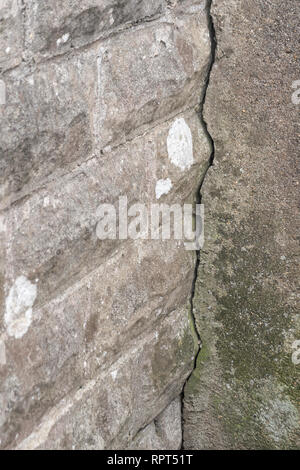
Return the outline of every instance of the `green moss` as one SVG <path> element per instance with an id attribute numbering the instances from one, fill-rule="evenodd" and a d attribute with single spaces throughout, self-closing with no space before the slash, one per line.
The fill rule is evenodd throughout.
<path id="1" fill-rule="evenodd" d="M 168 331 L 164 332 L 163 336 L 155 347 L 152 363 L 152 373 L 154 382 L 158 388 L 163 388 L 169 381 L 171 376 L 180 369 L 186 367 L 187 371 L 192 368 L 194 359 L 198 351 L 198 339 L 193 320 L 191 316 L 189 307 L 186 307 L 186 314 L 188 317 L 189 322 L 179 338 L 174 338 L 170 344 L 170 339 L 168 337 Z M 168 348 L 164 347 L 168 343 Z"/>
<path id="2" fill-rule="evenodd" d="M 264 418 L 264 411 L 269 406 L 270 392 L 265 384 L 272 380 L 274 397 L 282 397 L 280 401 L 292 410 L 300 393 L 296 386 L 298 378 L 289 353 L 285 351 L 285 334 L 293 328 L 292 320 L 296 313 L 295 308 L 287 304 L 286 297 L 279 288 L 278 281 L 283 274 L 284 268 L 280 262 L 280 253 L 274 253 L 272 218 L 269 214 L 261 214 L 260 220 L 256 213 L 254 218 L 249 217 L 240 227 L 231 227 L 230 234 L 231 248 L 222 248 L 216 263 L 218 284 L 226 287 L 226 294 L 215 294 L 218 306 L 215 319 L 223 325 L 218 334 L 217 345 L 225 388 L 223 400 L 216 407 L 216 413 L 222 417 L 223 427 L 233 446 L 248 448 L 276 448 L 279 442 L 281 447 L 293 447 L 295 443 L 293 435 L 295 425 L 290 422 L 290 429 L 279 432 L 276 428 L 276 420 L 280 426 L 281 415 Z M 274 418 L 274 430 L 268 422 Z M 246 231 L 241 228 L 247 227 Z"/>
<path id="3" fill-rule="evenodd" d="M 299 374 L 291 359 L 291 352 L 286 350 L 286 336 L 291 336 L 297 339 L 300 335 L 296 330 L 293 320 L 297 312 L 292 302 L 287 303 L 286 290 L 280 288 L 283 282 L 286 266 L 281 260 L 280 245 L 276 253 L 274 240 L 275 226 L 272 226 L 273 214 L 267 213 L 251 214 L 237 225 L 231 214 L 217 214 L 214 230 L 210 235 L 215 245 L 214 255 L 203 253 L 194 303 L 196 308 L 201 313 L 196 316 L 199 330 L 203 344 L 202 350 L 197 359 L 196 367 L 185 388 L 185 398 L 190 401 L 190 405 L 199 401 L 211 415 L 215 432 L 223 435 L 228 447 L 244 449 L 292 449 L 297 447 L 297 398 L 299 401 Z M 212 270 L 207 268 L 212 256 L 213 262 Z"/>
<path id="4" fill-rule="evenodd" d="M 191 395 L 196 395 L 198 394 L 202 377 L 202 371 L 210 357 L 208 347 L 206 344 L 202 344 L 202 346 L 201 350 L 198 355 L 196 362 L 196 366 L 191 375 L 185 387 L 185 394 L 190 396 Z"/>
<path id="5" fill-rule="evenodd" d="M 196 356 L 198 352 L 199 348 L 198 343 L 198 336 L 195 327 L 193 318 L 191 314 L 191 311 L 189 307 L 187 307 L 186 310 L 188 317 L 188 325 L 185 329 L 182 337 L 180 338 L 176 352 L 176 361 L 179 365 L 179 363 L 184 363 L 191 364 Z"/>

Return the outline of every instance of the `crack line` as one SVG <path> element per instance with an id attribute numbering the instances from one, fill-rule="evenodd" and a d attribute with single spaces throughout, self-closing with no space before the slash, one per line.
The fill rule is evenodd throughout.
<path id="1" fill-rule="evenodd" d="M 207 168 L 198 186 L 196 194 L 196 204 L 201 204 L 202 200 L 202 187 L 208 171 L 214 165 L 215 149 L 215 144 L 213 138 L 209 132 L 207 123 L 204 117 L 204 111 L 207 93 L 210 81 L 211 73 L 215 62 L 217 43 L 213 19 L 211 11 L 213 0 L 207 0 L 206 7 L 207 22 L 209 31 L 211 46 L 210 62 L 199 108 L 199 117 L 205 134 L 210 144 L 211 152 Z M 196 368 L 197 360 L 202 348 L 202 346 L 200 334 L 197 328 L 196 320 L 194 312 L 194 301 L 196 285 L 198 277 L 201 257 L 201 251 L 200 249 L 196 251 L 196 262 L 190 300 L 191 316 L 195 332 L 197 336 L 199 344 L 199 349 L 194 360 L 194 367 L 191 373 L 185 382 L 182 394 L 182 430 L 184 430 L 184 420 L 183 416 L 184 398 L 184 390 L 186 385 Z M 184 438 L 182 444 L 182 449 L 184 449 Z"/>

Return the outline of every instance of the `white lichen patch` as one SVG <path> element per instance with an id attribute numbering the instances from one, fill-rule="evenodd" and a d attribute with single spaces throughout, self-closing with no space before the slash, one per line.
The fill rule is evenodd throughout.
<path id="1" fill-rule="evenodd" d="M 0 366 L 2 366 L 6 364 L 6 350 L 4 341 L 0 339 Z"/>
<path id="2" fill-rule="evenodd" d="M 260 424 L 263 425 L 265 431 L 269 439 L 273 441 L 276 446 L 283 446 L 297 430 L 299 425 L 299 414 L 297 408 L 286 393 L 286 388 L 275 380 L 270 378 L 262 381 L 262 387 L 260 393 L 260 408 L 257 417 Z"/>
<path id="3" fill-rule="evenodd" d="M 25 276 L 19 276 L 16 280 L 13 286 L 12 286 L 6 299 L 6 309 L 4 318 L 8 334 L 18 339 L 25 335 L 32 321 L 32 308 L 37 295 L 37 286 L 29 281 Z"/>
<path id="4" fill-rule="evenodd" d="M 111 375 L 114 381 L 116 380 L 118 373 L 118 371 L 117 370 L 113 370 L 111 373 Z"/>
<path id="5" fill-rule="evenodd" d="M 264 426 L 269 437 L 276 443 L 284 442 L 288 438 L 289 434 L 297 429 L 299 420 L 299 416 L 297 408 L 287 399 L 275 398 L 277 399 L 272 400 L 265 404 L 260 413 L 259 418 L 260 421 Z"/>
<path id="6" fill-rule="evenodd" d="M 167 142 L 168 155 L 171 162 L 176 166 L 183 170 L 189 169 L 193 163 L 193 143 L 192 134 L 190 129 L 186 122 L 183 118 L 178 118 L 180 119 L 176 119 L 169 131 Z"/>
<path id="7" fill-rule="evenodd" d="M 6 230 L 6 219 L 5 221 L 4 216 L 0 216 L 0 233 L 3 232 L 7 231 Z"/>
<path id="8" fill-rule="evenodd" d="M 163 195 L 168 194 L 172 187 L 172 183 L 170 179 L 168 178 L 166 179 L 162 179 L 157 181 L 156 186 L 155 192 L 156 194 L 156 199 L 158 199 Z"/>
<path id="9" fill-rule="evenodd" d="M 57 46 L 61 46 L 59 45 L 66 43 L 69 39 L 70 35 L 71 34 L 67 33 L 65 34 L 60 38 L 57 40 Z"/>
<path id="10" fill-rule="evenodd" d="M 5 407 L 5 401 L 3 395 L 0 394 L 0 426 L 1 428 L 4 424 L 6 420 Z"/>

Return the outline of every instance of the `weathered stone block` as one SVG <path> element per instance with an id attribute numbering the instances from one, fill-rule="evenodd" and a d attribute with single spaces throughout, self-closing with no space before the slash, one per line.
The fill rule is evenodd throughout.
<path id="1" fill-rule="evenodd" d="M 84 161 L 110 144 L 114 147 L 127 139 L 144 132 L 157 121 L 175 114 L 183 109 L 195 107 L 199 101 L 199 89 L 204 83 L 210 54 L 209 38 L 206 32 L 206 15 L 201 12 L 196 15 L 178 17 L 174 25 L 160 24 L 126 33 L 72 57 L 67 62 L 61 59 L 40 65 L 34 72 L 26 69 L 17 69 L 5 76 L 7 102 L 1 117 L 2 134 L 0 150 L 1 156 L 1 167 L 0 194 L 3 206 L 27 194 L 38 186 L 69 171 L 78 162 Z"/>
<path id="2" fill-rule="evenodd" d="M 194 253 L 185 250 L 183 241 L 103 240 L 98 239 L 99 205 L 105 203 L 118 204 L 119 196 L 126 196 L 129 208 L 135 202 L 181 204 L 194 201 L 198 185 L 208 166 L 210 146 L 196 112 L 205 83 L 210 54 L 207 20 L 202 2 L 191 2 L 185 11 L 177 2 L 101 0 L 37 2 L 24 0 L 24 10 L 16 9 L 12 20 L 5 9 L 4 43 L 8 30 L 16 45 L 9 60 L 3 64 L 7 103 L 1 106 L 0 186 L 0 445 L 4 448 L 129 448 L 133 445 L 179 448 L 181 440 L 179 393 L 192 368 L 198 341 L 188 314 L 195 262 Z M 18 8 L 20 2 L 5 2 Z"/>
<path id="3" fill-rule="evenodd" d="M 54 0 L 48 2 L 35 1 L 26 1 L 27 20 L 26 25 L 26 40 L 29 51 L 41 58 L 53 55 L 63 54 L 70 49 L 88 44 L 98 39 L 102 36 L 125 25 L 129 25 L 142 20 L 155 17 L 162 13 L 165 5 L 165 0 L 86 0 L 74 3 L 70 0 Z"/>
<path id="4" fill-rule="evenodd" d="M 24 440 L 19 443 L 18 448 L 23 449 L 44 449 L 77 448 L 81 449 L 128 448 L 131 441 L 142 427 L 148 424 L 177 397 L 181 389 L 179 385 L 189 373 L 193 361 L 194 349 L 194 342 L 191 335 L 186 314 L 179 310 L 170 316 L 159 326 L 127 352 L 107 371 L 101 373 L 92 380 L 87 381 L 73 393 L 66 397 L 47 414 L 43 418 L 39 426 Z M 165 370 L 163 378 L 157 371 L 159 361 L 163 362 Z M 159 419 L 162 423 L 168 418 Z"/>
<path id="5" fill-rule="evenodd" d="M 1 341 L 2 345 L 5 350 L 5 360 L 1 367 L 1 392 L 3 399 L 8 399 L 12 387 L 17 399 L 3 407 L 3 413 L 10 405 L 10 413 L 1 434 L 10 440 L 9 425 L 15 433 L 20 419 L 23 425 L 33 425 L 47 409 L 72 390 L 80 385 L 82 381 L 95 376 L 99 370 L 106 369 L 145 335 L 155 330 L 157 323 L 163 326 L 165 317 L 172 316 L 174 311 L 185 304 L 189 296 L 193 276 L 194 262 L 193 254 L 185 251 L 177 242 L 155 242 L 141 241 L 130 247 L 124 246 L 117 255 L 102 264 L 96 271 L 68 290 L 61 296 L 39 309 L 35 307 L 34 298 L 30 306 L 25 301 L 35 286 L 34 294 L 38 296 L 39 286 L 24 279 L 22 283 L 22 290 L 16 290 L 13 324 L 5 312 Z M 153 363 L 158 387 L 168 380 L 168 363 L 162 363 L 163 351 L 156 350 L 157 357 Z M 31 306 L 32 311 L 24 330 L 25 313 Z M 165 342 L 169 344 L 172 340 L 166 335 Z M 23 410 L 20 415 L 17 410 Z"/>
<path id="6" fill-rule="evenodd" d="M 69 62 L 64 61 L 44 64 L 32 73 L 26 70 L 21 71 L 17 68 L 4 78 L 6 86 L 6 105 L 2 107 L 1 121 L 0 168 L 0 194 L 3 205 L 7 205 L 9 201 L 18 198 L 30 191 L 50 177 L 54 177 L 56 171 L 64 172 L 79 159 L 87 159 L 93 152 L 93 129 L 92 104 L 96 101 L 95 90 L 96 65 L 94 54 L 86 53 Z"/>
<path id="7" fill-rule="evenodd" d="M 123 187 L 130 202 L 137 199 L 155 202 L 156 180 L 168 175 L 173 183 L 175 192 L 161 196 L 162 201 L 181 202 L 193 197 L 193 189 L 201 167 L 203 173 L 207 165 L 209 147 L 205 136 L 199 129 L 199 119 L 193 112 L 165 124 L 124 147 L 103 155 L 101 160 L 92 159 L 77 172 L 67 176 L 63 183 L 51 185 L 11 208 L 3 225 L 7 238 L 6 265 L 6 296 L 3 302 L 2 345 L 5 349 L 5 359 L 2 370 L 3 395 L 7 396 L 11 386 L 19 398 L 14 407 L 22 409 L 21 422 L 33 426 L 45 412 L 86 377 L 93 377 L 102 362 L 107 367 L 133 341 L 152 329 L 155 322 L 188 300 L 194 269 L 194 255 L 185 251 L 181 243 L 143 242 L 129 246 L 120 246 L 119 242 L 101 242 L 96 239 L 97 209 L 99 202 L 115 202 Z M 7 313 L 10 298 L 14 297 L 14 291 L 19 297 L 19 277 L 26 275 L 21 283 L 36 294 L 28 296 L 14 307 L 13 323 Z M 173 156 L 173 141 L 181 136 L 187 143 L 182 150 L 187 152 L 188 158 L 180 160 L 181 167 Z M 19 426 L 18 415 L 11 409 L 10 418 L 3 431 L 8 441 L 16 432 L 15 426 Z M 131 155 L 143 155 L 144 165 L 139 162 Z M 190 161 L 190 143 L 193 151 L 193 162 Z M 140 186 L 135 185 L 139 174 Z M 174 125 L 179 134 L 173 133 Z M 145 146 L 152 151 L 145 153 Z M 192 142 L 187 137 L 192 136 Z"/>
<path id="8" fill-rule="evenodd" d="M 207 166 L 210 152 L 209 145 L 196 114 L 192 111 L 154 129 L 150 133 L 114 150 L 89 160 L 74 171 L 16 204 L 4 214 L 6 244 L 6 261 L 3 266 L 2 271 L 6 279 L 6 293 L 21 274 L 32 280 L 38 279 L 39 284 L 36 305 L 40 305 L 57 295 L 81 277 L 98 267 L 120 244 L 119 240 L 99 240 L 96 235 L 97 223 L 99 219 L 97 210 L 100 204 L 107 203 L 114 204 L 118 211 L 120 195 L 128 198 L 128 208 L 137 201 L 143 203 L 181 203 L 193 201 L 194 191 Z M 170 181 L 171 187 L 161 189 L 161 183 Z M 179 162 L 177 148 L 181 149 Z"/>
<path id="9" fill-rule="evenodd" d="M 178 397 L 150 424 L 146 428 L 139 432 L 131 444 L 130 449 L 135 450 L 176 450 L 181 449 L 182 438 L 181 423 L 181 398 Z"/>
<path id="10" fill-rule="evenodd" d="M 189 16 L 180 16 L 174 20 L 174 24 L 164 23 L 129 32 L 110 40 L 101 47 L 99 65 L 99 118 L 98 123 L 100 146 L 104 146 L 113 142 L 121 142 L 135 134 L 141 132 L 152 123 L 174 113 L 178 112 L 183 108 L 193 108 L 200 102 L 201 88 L 205 81 L 210 55 L 210 42 L 207 30 L 207 19 L 205 14 L 202 10 L 197 15 Z"/>

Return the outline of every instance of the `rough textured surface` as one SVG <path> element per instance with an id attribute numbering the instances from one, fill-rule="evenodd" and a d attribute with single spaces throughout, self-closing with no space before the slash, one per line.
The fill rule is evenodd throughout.
<path id="1" fill-rule="evenodd" d="M 185 389 L 184 430 L 184 444 L 187 449 L 294 449 L 300 447 L 299 424 L 299 366 L 292 363 L 293 343 L 300 338 L 299 317 L 299 106 L 292 103 L 292 83 L 300 78 L 299 18 L 300 4 L 298 0 L 285 1 L 279 0 L 213 0 L 212 12 L 217 38 L 217 54 L 210 80 L 205 107 L 205 118 L 215 143 L 215 164 L 208 172 L 202 191 L 206 217 L 206 244 L 202 252 L 194 302 L 196 320 L 203 344 L 196 368 Z"/>
<path id="2" fill-rule="evenodd" d="M 181 396 L 172 402 L 164 412 L 160 415 L 149 425 L 144 429 L 139 432 L 133 441 L 131 447 L 132 450 L 149 450 L 153 449 L 164 450 L 166 449 L 171 450 L 176 450 L 181 449 L 182 440 L 181 421 Z"/>
<path id="3" fill-rule="evenodd" d="M 194 312 L 203 347 L 184 393 L 184 446 L 189 449 L 233 449 L 299 448 L 299 366 L 292 362 L 295 341 L 299 340 L 299 169 L 297 162 L 299 143 L 299 105 L 292 102 L 293 82 L 300 79 L 299 0 L 213 0 L 211 10 L 218 42 L 216 59 L 205 95 L 212 50 L 205 0 L 1 0 L 0 5 L 0 86 L 6 88 L 6 102 L 0 105 L 0 447 L 4 449 L 180 449 L 182 441 L 180 393 L 193 368 L 199 344 L 190 310 L 190 299 L 195 271 L 195 253 L 185 251 L 182 241 L 98 240 L 99 204 L 118 204 L 119 197 L 127 196 L 129 208 L 133 203 L 195 203 L 200 182 L 206 176 L 202 190 L 206 219 L 206 246 L 202 252 L 194 299 Z M 212 144 L 199 116 L 205 98 L 204 117 L 215 146 L 215 161 L 207 173 Z"/>
<path id="4" fill-rule="evenodd" d="M 197 114 L 205 84 L 210 56 L 210 42 L 204 1 L 127 0 L 1 1 L 0 40 L 0 79 L 6 84 L 6 103 L 0 106 L 1 131 L 0 158 L 0 447 L 25 449 L 180 448 L 181 428 L 179 398 L 185 381 L 191 371 L 198 343 L 189 314 L 189 301 L 194 272 L 195 254 L 185 250 L 182 242 L 173 241 L 115 240 L 100 241 L 97 237 L 98 208 L 101 203 L 118 203 L 119 196 L 127 196 L 128 204 L 157 202 L 176 203 L 194 202 L 198 184 L 208 165 L 210 146 Z M 173 148 L 180 141 L 180 156 Z"/>

